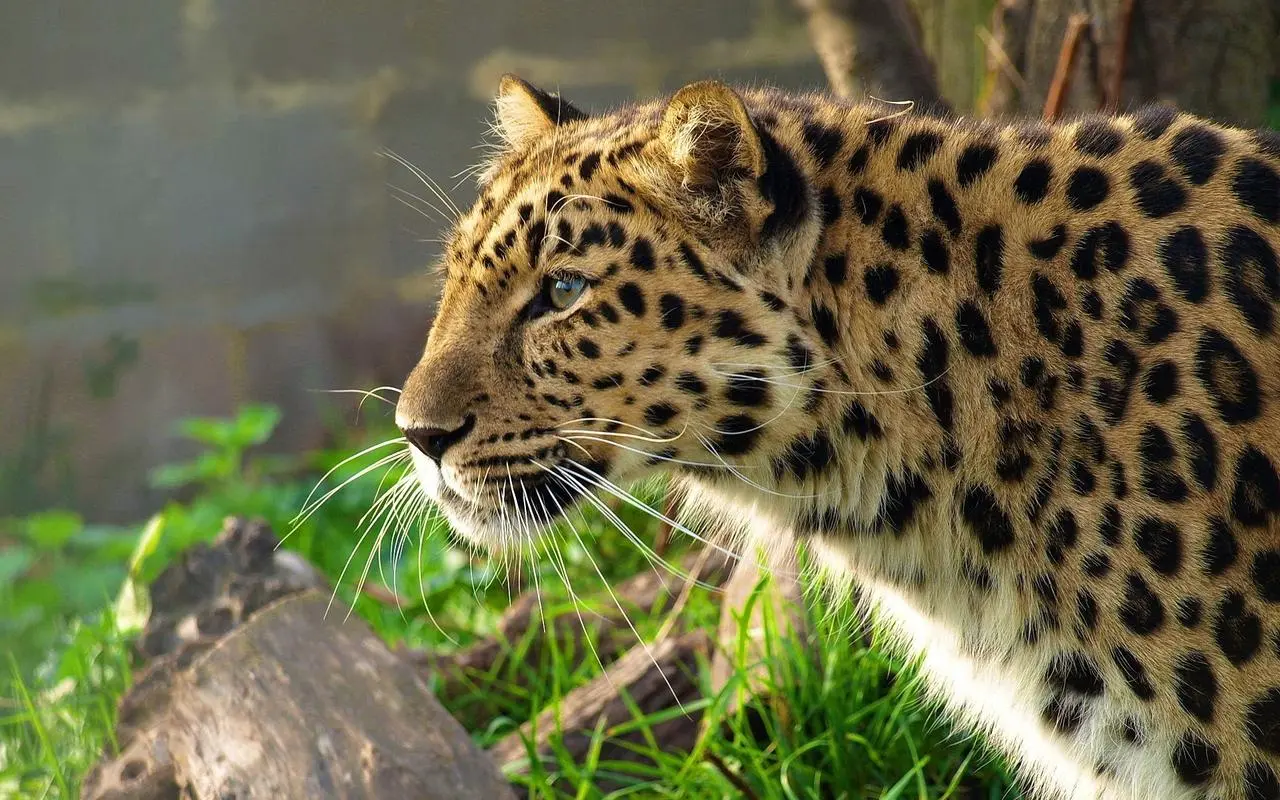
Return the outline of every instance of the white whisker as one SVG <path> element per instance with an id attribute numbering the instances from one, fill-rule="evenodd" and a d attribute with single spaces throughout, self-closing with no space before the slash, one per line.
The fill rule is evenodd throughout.
<path id="1" fill-rule="evenodd" d="M 779 386 L 820 393 L 851 396 L 880 396 L 913 393 L 921 390 L 942 379 L 950 369 L 949 365 L 943 372 L 921 384 L 898 389 L 876 390 L 840 390 L 789 383 L 756 375 L 737 373 L 715 373 L 724 377 L 731 377 Z"/>
<path id="2" fill-rule="evenodd" d="M 676 530 L 736 561 L 742 560 L 742 556 L 715 543 L 693 531 L 678 521 L 655 509 L 614 484 L 589 467 L 568 458 L 565 462 L 572 466 L 581 478 L 654 518 L 666 523 Z M 762 562 L 756 562 L 761 569 L 773 569 L 768 565 Z M 777 574 L 790 574 L 773 570 Z M 704 588 L 716 588 L 706 584 Z"/>
<path id="3" fill-rule="evenodd" d="M 681 712 L 687 713 L 683 704 L 669 680 L 653 655 L 649 645 L 641 636 L 599 566 L 575 528 L 570 526 L 572 532 L 585 553 L 588 560 L 621 614 L 626 624 L 634 636 L 638 644 L 643 648 L 662 678 Z"/>
<path id="4" fill-rule="evenodd" d="M 421 578 L 424 573 L 424 566 L 422 560 L 424 547 L 428 534 L 433 537 L 437 535 L 444 520 L 438 509 L 433 505 L 428 505 L 426 514 L 423 518 L 419 527 L 420 533 L 417 554 L 417 569 L 419 577 L 418 585 L 424 611 L 431 623 L 451 645 L 456 647 L 460 646 L 459 642 L 446 631 L 435 618 L 425 593 L 425 587 Z M 430 531 L 426 528 L 430 524 Z"/>
<path id="5" fill-rule="evenodd" d="M 737 555 L 717 545 L 663 514 L 583 465 L 568 458 L 566 463 L 579 469 L 574 473 L 558 465 L 552 468 L 582 492 L 584 497 L 630 541 L 639 548 L 649 562 L 684 580 L 692 580 L 696 578 L 664 559 L 638 537 L 612 509 L 590 493 L 588 485 L 598 487 L 658 520 L 669 523 L 672 528 L 685 533 L 695 540 L 714 548 L 736 560 Z M 700 586 L 713 590 L 717 587 L 700 582 Z"/>
<path id="6" fill-rule="evenodd" d="M 290 534 L 300 524 L 299 519 L 305 512 L 319 487 L 335 472 L 352 461 L 377 450 L 392 445 L 398 445 L 407 444 L 407 440 L 403 437 L 396 437 L 370 446 L 344 459 L 322 475 L 306 498 L 299 513 L 290 521 L 291 527 Z"/>
<path id="7" fill-rule="evenodd" d="M 716 468 L 723 468 L 722 464 L 708 462 L 694 461 L 657 455 L 614 441 L 594 436 L 577 435 L 572 437 L 555 437 L 559 440 L 575 444 L 580 441 L 596 442 L 609 445 L 622 450 L 644 456 L 658 459 L 665 462 L 688 466 Z M 579 445 L 579 449 L 586 450 Z"/>
<path id="8" fill-rule="evenodd" d="M 731 473 L 740 480 L 753 488 L 774 496 L 790 499 L 813 499 L 830 496 L 841 493 L 838 487 L 819 494 L 794 494 L 776 491 L 768 488 L 750 480 L 737 469 L 724 460 L 715 450 L 713 444 L 700 434 L 695 434 L 702 446 L 714 457 Z"/>
<path id="9" fill-rule="evenodd" d="M 383 148 L 382 154 L 394 160 L 412 172 L 437 198 L 443 204 L 453 212 L 452 217 L 446 221 L 452 221 L 462 214 L 461 210 L 426 173 L 406 159 L 388 149 Z"/>

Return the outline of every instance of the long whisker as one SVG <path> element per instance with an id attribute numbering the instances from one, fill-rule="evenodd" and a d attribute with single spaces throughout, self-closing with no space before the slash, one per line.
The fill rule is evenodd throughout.
<path id="1" fill-rule="evenodd" d="M 375 491 L 375 497 L 383 501 L 387 477 L 391 474 L 397 464 L 399 464 L 399 460 L 393 458 L 392 462 L 384 472 Z M 361 529 L 366 523 L 379 505 L 376 500 L 356 523 L 356 530 Z M 388 492 L 397 489 L 396 484 L 404 478 L 404 470 L 388 490 Z"/>
<path id="2" fill-rule="evenodd" d="M 559 574 L 572 601 L 574 610 L 583 632 L 583 639 L 608 683 L 616 690 L 613 682 L 587 628 L 582 614 L 580 601 L 578 596 L 571 586 L 568 569 L 558 548 L 547 546 L 547 552 L 549 561 Z M 581 539 L 569 518 L 565 514 L 565 522 L 571 528 L 576 539 L 581 543 Z"/>
<path id="3" fill-rule="evenodd" d="M 409 491 L 413 484 L 402 476 L 388 493 L 394 493 L 395 497 L 389 504 L 389 508 L 380 531 L 375 539 L 365 570 L 357 587 L 357 592 L 362 591 L 367 579 L 370 565 L 381 551 L 382 543 L 388 531 L 394 532 L 394 527 L 400 520 L 400 514 L 404 503 L 413 501 L 414 497 Z M 393 542 L 391 557 L 392 565 L 392 579 L 388 583 L 385 573 L 385 559 L 377 558 L 379 578 L 383 585 L 391 589 L 399 599 L 397 576 L 397 567 L 400 556 L 398 542 Z M 354 611 L 354 603 L 348 610 L 348 618 Z M 397 601 L 397 607 L 404 618 L 404 611 Z"/>
<path id="4" fill-rule="evenodd" d="M 298 515 L 290 522 L 293 527 L 290 532 L 299 524 L 298 519 L 304 513 L 319 487 L 333 474 L 347 464 L 370 453 L 388 446 L 407 444 L 407 440 L 403 437 L 396 437 L 370 446 L 344 459 L 322 475 L 306 498 Z"/>
<path id="5" fill-rule="evenodd" d="M 381 506 L 382 512 L 368 520 L 368 526 L 371 531 L 381 518 L 382 524 L 372 546 L 370 556 L 370 565 L 374 556 L 381 553 L 382 543 L 391 527 L 399 521 L 403 505 L 416 499 L 415 494 L 411 490 L 416 485 L 406 466 L 397 479 L 385 493 L 387 499 Z M 396 585 L 393 572 L 393 581 L 388 583 L 384 569 L 385 559 L 377 558 L 379 577 L 383 584 L 394 591 Z M 367 578 L 369 565 L 368 563 L 357 585 L 357 591 L 362 591 Z M 392 556 L 394 569 L 396 553 L 393 545 Z M 391 468 L 386 473 L 390 474 Z"/>
<path id="6" fill-rule="evenodd" d="M 589 435 L 609 437 L 624 439 L 629 439 L 657 444 L 664 444 L 678 441 L 687 431 L 687 425 L 680 433 L 670 437 L 656 438 L 627 433 L 604 431 L 598 431 L 586 429 L 568 429 L 563 432 L 567 435 Z"/>
<path id="7" fill-rule="evenodd" d="M 565 463 L 573 467 L 575 473 L 585 481 L 601 489 L 654 518 L 667 524 L 676 530 L 736 561 L 743 560 L 742 556 L 700 535 L 678 521 L 650 506 L 619 487 L 591 468 L 567 458 Z M 756 562 L 763 569 L 772 569 L 767 564 Z M 789 574 L 773 570 L 779 574 Z M 716 588 L 707 584 L 706 588 Z"/>
<path id="8" fill-rule="evenodd" d="M 392 198 L 418 213 L 426 219 L 435 221 L 424 210 L 410 200 L 416 201 L 437 214 L 443 224 L 450 224 L 450 215 L 428 200 L 401 187 L 388 183 L 388 187 L 392 192 Z"/>
<path id="9" fill-rule="evenodd" d="M 397 504 L 393 511 L 395 523 L 394 533 L 395 537 L 392 548 L 392 568 L 391 583 L 387 585 L 395 591 L 398 600 L 399 592 L 398 571 L 407 545 L 411 543 L 411 533 L 413 529 L 413 521 L 418 517 L 426 503 L 425 497 L 419 492 L 412 491 L 417 487 L 416 476 L 407 470 L 397 482 L 405 484 L 402 498 Z M 407 620 L 405 609 L 396 603 L 402 617 Z M 382 565 L 380 561 L 380 574 Z"/>
<path id="10" fill-rule="evenodd" d="M 333 496 L 352 483 L 358 480 L 377 468 L 385 466 L 389 467 L 402 460 L 406 460 L 408 456 L 406 452 L 398 452 L 383 457 L 371 464 L 361 469 L 315 501 L 309 508 L 304 507 L 304 512 L 295 522 L 289 533 L 290 534 L 303 524 Z"/>
<path id="11" fill-rule="evenodd" d="M 364 401 L 370 398 L 372 398 L 389 405 L 395 406 L 395 401 L 380 396 L 377 392 L 386 390 L 393 387 L 377 387 L 371 390 L 355 389 L 330 389 L 310 390 L 308 391 L 319 393 L 352 394 L 360 395 L 362 399 L 357 409 L 362 408 Z"/>
<path id="12" fill-rule="evenodd" d="M 580 469 L 572 472 L 558 465 L 551 468 L 577 488 L 587 500 L 639 549 L 652 566 L 658 567 L 684 580 L 696 580 L 696 578 L 675 565 L 665 560 L 635 534 L 617 514 L 606 504 L 590 492 L 590 488 L 598 487 L 639 509 L 656 519 L 667 522 L 674 528 L 688 534 L 691 538 L 720 550 L 728 556 L 736 559 L 738 556 L 724 549 L 653 509 L 645 503 L 588 468 L 568 458 L 565 463 Z M 714 590 L 714 586 L 699 581 L 700 586 Z"/>
<path id="13" fill-rule="evenodd" d="M 521 510 L 521 517 L 523 531 L 526 541 L 530 541 L 529 550 L 530 571 L 534 584 L 534 590 L 538 605 L 541 624 L 544 634 L 547 632 L 547 618 L 542 599 L 543 595 L 540 585 L 539 571 L 535 560 L 536 554 L 536 545 L 532 542 L 535 528 L 531 520 L 533 515 L 523 481 L 520 485 L 522 496 L 521 508 L 529 510 L 529 516 L 525 517 L 523 510 Z M 510 465 L 507 465 L 508 477 L 511 481 Z"/>
<path id="14" fill-rule="evenodd" d="M 460 643 L 446 631 L 434 617 L 425 593 L 425 587 L 421 578 L 424 573 L 423 557 L 424 545 L 428 535 L 427 525 L 431 525 L 429 533 L 432 537 L 436 536 L 443 521 L 443 517 L 434 505 L 428 505 L 426 514 L 423 518 L 419 528 L 419 545 L 417 549 L 417 564 L 419 579 L 418 583 L 424 611 L 433 625 L 451 645 L 458 647 Z"/>
<path id="15" fill-rule="evenodd" d="M 390 150 L 384 148 L 381 152 L 384 156 L 389 157 L 409 170 L 436 196 L 438 200 L 453 212 L 452 218 L 456 219 L 462 212 L 458 207 L 425 172 L 404 158 Z"/>
<path id="16" fill-rule="evenodd" d="M 639 646 L 643 648 L 662 678 L 681 712 L 688 713 L 673 686 L 656 660 L 647 641 L 643 639 L 616 595 L 587 546 L 575 528 L 571 528 L 573 534 L 582 548 L 593 569 L 621 614 L 626 624 L 634 636 Z"/>
<path id="17" fill-rule="evenodd" d="M 594 422 L 599 422 L 611 424 L 615 424 L 621 427 L 626 427 L 639 432 L 649 437 L 658 438 L 660 435 L 650 430 L 636 425 L 612 418 L 602 417 L 580 417 L 575 419 L 562 422 L 555 425 L 552 427 L 559 428 L 571 425 Z"/>
<path id="18" fill-rule="evenodd" d="M 591 505 L 629 541 L 636 547 L 651 565 L 684 578 L 684 573 L 676 566 L 667 562 L 627 525 L 616 512 L 591 493 L 591 488 L 559 466 L 548 467 L 540 462 L 534 461 L 537 466 L 567 485 L 577 490 L 587 502 Z M 665 581 L 659 572 L 659 579 L 666 588 Z M 582 519 L 584 527 L 587 527 L 584 515 Z"/>
<path id="19" fill-rule="evenodd" d="M 776 491 L 750 480 L 737 469 L 724 460 L 715 449 L 713 444 L 700 434 L 695 434 L 701 444 L 713 457 L 717 458 L 726 469 L 741 481 L 758 490 L 774 496 L 792 499 L 813 499 L 830 496 L 842 491 L 837 487 L 822 493 L 812 494 L 794 494 Z"/>
<path id="20" fill-rule="evenodd" d="M 362 523 L 357 523 L 356 531 L 364 530 L 357 539 L 352 548 L 336 581 L 325 611 L 326 618 L 337 596 L 338 591 L 342 584 L 347 570 L 372 529 L 372 521 L 376 520 L 386 509 L 391 501 L 391 492 L 387 491 L 380 494 L 375 500 L 370 509 L 362 519 L 369 518 L 370 513 L 374 515 L 371 519 L 371 524 L 366 527 Z"/>
<path id="21" fill-rule="evenodd" d="M 904 394 L 916 392 L 926 388 L 933 383 L 942 379 L 950 369 L 949 365 L 943 372 L 923 383 L 904 388 L 880 390 L 840 390 L 789 383 L 757 375 L 737 373 L 715 373 L 725 377 L 731 377 L 785 387 L 820 393 L 850 396 L 878 396 Z"/>
<path id="22" fill-rule="evenodd" d="M 713 368 L 720 367 L 733 367 L 749 369 L 778 370 L 782 375 L 793 376 L 805 374 L 831 365 L 840 363 L 843 359 L 835 358 L 831 358 L 811 363 L 806 362 L 806 366 L 802 368 L 793 370 L 780 370 L 774 365 L 763 364 L 751 362 L 711 362 L 707 365 Z M 735 375 L 738 373 L 718 373 L 717 374 Z"/>
<path id="23" fill-rule="evenodd" d="M 609 445 L 625 451 L 648 457 L 658 458 L 665 462 L 689 466 L 717 468 L 724 468 L 723 464 L 709 462 L 693 461 L 671 457 L 664 457 L 655 455 L 646 451 L 604 438 L 593 436 L 576 435 L 572 437 L 555 437 L 559 440 L 573 444 L 580 441 L 595 442 Z"/>

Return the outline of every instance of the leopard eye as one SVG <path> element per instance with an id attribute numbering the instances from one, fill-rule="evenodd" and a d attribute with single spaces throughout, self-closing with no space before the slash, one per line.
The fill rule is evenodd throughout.
<path id="1" fill-rule="evenodd" d="M 563 277 L 551 277 L 547 279 L 544 291 L 546 295 L 548 305 L 557 310 L 565 310 L 572 306 L 581 296 L 587 285 L 586 279 L 580 276 L 565 276 Z"/>

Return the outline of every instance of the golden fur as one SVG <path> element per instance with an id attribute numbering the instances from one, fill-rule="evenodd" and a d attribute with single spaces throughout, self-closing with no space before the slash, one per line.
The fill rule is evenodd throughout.
<path id="1" fill-rule="evenodd" d="M 494 548 L 531 535 L 587 492 L 668 471 L 700 500 L 766 541 L 805 538 L 831 571 L 851 577 L 923 662 L 928 683 L 957 715 L 988 732 L 1046 797 L 1280 799 L 1280 359 L 1275 318 L 1280 292 L 1280 140 L 1158 108 L 1043 127 L 900 115 L 887 107 L 697 83 L 662 101 L 592 117 L 512 77 L 502 83 L 498 126 L 508 145 L 486 173 L 477 204 L 456 223 L 445 253 L 445 292 L 422 359 L 407 381 L 397 410 L 425 487 L 463 535 Z M 546 282 L 567 277 L 587 281 L 581 299 L 566 309 L 547 305 Z"/>

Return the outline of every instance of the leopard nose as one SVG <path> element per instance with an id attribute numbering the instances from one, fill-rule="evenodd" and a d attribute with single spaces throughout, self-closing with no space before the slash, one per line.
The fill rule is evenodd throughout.
<path id="1" fill-rule="evenodd" d="M 428 426 L 403 428 L 402 430 L 407 440 L 418 450 L 438 464 L 448 449 L 466 437 L 476 425 L 476 418 L 474 414 L 469 414 L 462 424 L 452 429 Z"/>

